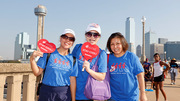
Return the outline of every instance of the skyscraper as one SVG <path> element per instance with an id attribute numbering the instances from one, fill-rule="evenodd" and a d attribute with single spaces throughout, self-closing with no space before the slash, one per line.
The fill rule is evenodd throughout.
<path id="1" fill-rule="evenodd" d="M 141 53 L 142 55 L 141 50 L 141 46 L 139 44 L 136 48 L 136 55 L 139 57 L 141 57 Z"/>
<path id="2" fill-rule="evenodd" d="M 158 38 L 158 43 L 160 44 L 164 44 L 169 41 L 168 40 L 167 38 Z"/>
<path id="3" fill-rule="evenodd" d="M 29 43 L 29 36 L 26 32 L 22 32 L 16 36 L 15 45 L 14 54 L 14 58 L 15 60 L 20 59 L 22 59 L 22 48 L 21 47 L 25 46 L 23 45 L 28 45 Z"/>
<path id="4" fill-rule="evenodd" d="M 150 30 L 149 32 L 145 33 L 145 52 L 146 58 L 150 59 L 151 55 L 150 57 L 150 49 L 151 51 L 150 46 L 151 44 L 158 43 L 156 33 L 155 33 Z"/>
<path id="5" fill-rule="evenodd" d="M 130 17 L 129 16 L 126 20 L 126 30 L 125 34 L 126 32 L 125 36 L 126 40 L 127 40 L 128 44 L 134 45 L 134 46 L 130 46 L 134 48 L 131 48 L 131 50 L 128 50 L 135 53 L 136 53 L 134 47 L 135 47 L 135 24 L 134 18 Z"/>
<path id="6" fill-rule="evenodd" d="M 166 57 L 165 58 L 169 60 L 173 58 L 176 58 L 176 60 L 180 60 L 179 49 L 180 51 L 180 41 L 169 41 L 165 43 L 164 46 L 164 51 L 166 51 Z"/>
<path id="7" fill-rule="evenodd" d="M 34 46 L 29 44 L 29 36 L 26 32 L 22 32 L 20 33 L 16 36 L 15 42 L 14 53 L 14 60 L 23 59 L 28 59 L 27 55 L 28 56 L 30 56 L 30 55 L 27 50 L 27 49 L 31 49 L 28 51 L 31 51 L 31 53 L 34 52 L 30 50 L 35 48 L 34 47 Z"/>
<path id="8" fill-rule="evenodd" d="M 151 61 L 155 60 L 154 59 L 153 55 L 156 53 L 160 53 L 159 54 L 161 58 L 161 60 L 164 60 L 164 44 L 160 44 L 154 43 L 155 44 L 151 44 L 150 47 L 151 51 L 150 49 L 150 56 L 149 60 Z"/>

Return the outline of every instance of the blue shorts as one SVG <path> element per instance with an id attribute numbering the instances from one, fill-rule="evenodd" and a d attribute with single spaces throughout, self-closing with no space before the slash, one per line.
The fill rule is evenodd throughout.
<path id="1" fill-rule="evenodd" d="M 49 86 L 42 84 L 41 89 L 40 87 L 39 100 L 37 101 L 71 101 L 71 96 L 70 87 L 68 86 L 61 86 L 57 87 Z"/>

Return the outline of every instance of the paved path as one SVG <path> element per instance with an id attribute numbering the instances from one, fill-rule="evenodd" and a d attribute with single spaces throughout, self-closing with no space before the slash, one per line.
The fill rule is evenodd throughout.
<path id="1" fill-rule="evenodd" d="M 180 73 L 179 73 L 176 79 L 176 84 L 174 85 L 170 85 L 171 81 L 170 77 L 168 74 L 168 78 L 165 78 L 164 85 L 164 89 L 166 93 L 167 97 L 167 100 L 170 101 L 180 101 Z M 156 101 L 155 98 L 155 91 L 152 92 L 146 91 L 146 96 L 147 94 L 148 101 Z M 161 92 L 159 90 L 159 101 L 164 101 L 164 98 Z M 148 84 L 148 88 L 150 88 L 150 81 Z"/>

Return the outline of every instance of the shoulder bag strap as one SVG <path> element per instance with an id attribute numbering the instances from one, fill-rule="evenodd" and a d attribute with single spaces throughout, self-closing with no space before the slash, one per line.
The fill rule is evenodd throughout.
<path id="1" fill-rule="evenodd" d="M 101 49 L 100 51 L 97 58 L 95 63 L 91 69 L 95 71 L 96 71 L 97 68 L 94 67 L 97 67 L 98 60 L 100 56 L 101 52 Z"/>
<path id="2" fill-rule="evenodd" d="M 109 62 L 109 54 L 107 54 L 107 65 Z"/>
<path id="3" fill-rule="evenodd" d="M 76 61 L 76 57 L 73 56 L 73 67 Z"/>
<path id="4" fill-rule="evenodd" d="M 45 67 L 44 72 L 43 70 L 43 75 L 42 80 L 43 80 L 46 68 L 49 58 L 51 54 L 52 53 L 48 53 L 47 56 Z"/>
<path id="5" fill-rule="evenodd" d="M 111 54 L 107 54 L 107 68 L 110 68 L 108 67 L 109 59 L 109 55 Z"/>

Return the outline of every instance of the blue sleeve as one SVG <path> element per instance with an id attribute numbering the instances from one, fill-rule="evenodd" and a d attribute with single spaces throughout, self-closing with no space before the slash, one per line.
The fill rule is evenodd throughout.
<path id="1" fill-rule="evenodd" d="M 72 52 L 72 55 L 77 58 L 77 54 L 76 54 L 78 50 L 78 47 L 79 49 L 82 44 L 77 44 L 74 48 Z"/>
<path id="2" fill-rule="evenodd" d="M 140 74 L 138 73 L 144 72 L 144 70 L 142 66 L 138 57 L 134 54 L 132 56 L 132 60 L 131 60 L 133 64 L 134 69 L 133 72 L 135 75 Z"/>
<path id="3" fill-rule="evenodd" d="M 44 52 L 43 57 L 40 57 L 37 63 L 37 66 L 43 69 L 45 68 L 47 56 L 47 53 L 45 53 Z"/>
<path id="4" fill-rule="evenodd" d="M 74 76 L 77 77 L 78 73 L 78 63 L 76 58 L 76 61 L 73 67 L 72 72 L 70 76 Z"/>
<path id="5" fill-rule="evenodd" d="M 98 59 L 98 64 L 96 64 L 100 67 L 98 67 L 98 71 L 103 73 L 107 72 L 107 55 L 105 51 L 103 49 L 100 54 L 99 61 Z"/>

